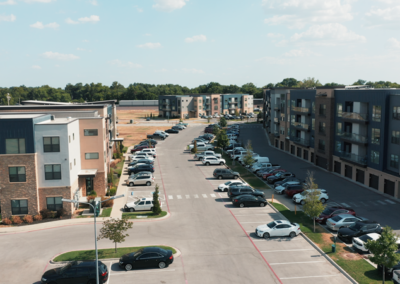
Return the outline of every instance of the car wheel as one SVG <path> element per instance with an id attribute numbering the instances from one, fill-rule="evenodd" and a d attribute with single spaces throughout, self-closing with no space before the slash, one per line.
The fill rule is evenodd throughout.
<path id="1" fill-rule="evenodd" d="M 239 205 L 241 208 L 244 208 L 245 205 L 242 203 Z"/>
<path id="2" fill-rule="evenodd" d="M 265 239 L 269 238 L 270 236 L 270 234 L 268 233 L 264 233 L 263 236 Z"/>
<path id="3" fill-rule="evenodd" d="M 211 164 L 208 162 L 206 162 L 206 166 L 209 166 Z"/>
<path id="4" fill-rule="evenodd" d="M 166 267 L 166 263 L 164 262 L 160 262 L 158 265 L 160 269 L 162 269 Z"/>
<path id="5" fill-rule="evenodd" d="M 260 207 L 264 207 L 265 205 L 265 203 L 261 202 L 260 205 Z"/>
<path id="6" fill-rule="evenodd" d="M 151 182 L 147 182 L 146 184 L 147 186 L 151 186 Z"/>
<path id="7" fill-rule="evenodd" d="M 305 204 L 305 200 L 303 200 L 300 202 L 302 206 L 303 205 Z"/>
<path id="8" fill-rule="evenodd" d="M 134 212 L 136 210 L 133 208 L 129 208 L 130 213 L 131 212 Z"/>
<path id="9" fill-rule="evenodd" d="M 151 207 L 150 210 L 151 211 L 153 212 L 153 207 Z"/>
<path id="10" fill-rule="evenodd" d="M 222 176 L 217 176 L 219 177 L 217 178 L 221 180 L 222 178 Z"/>
<path id="11" fill-rule="evenodd" d="M 130 264 L 126 264 L 125 266 L 125 270 L 128 271 L 132 270 L 132 265 Z"/>
<path id="12" fill-rule="evenodd" d="M 326 203 L 326 199 L 322 198 L 321 201 L 322 204 Z"/>
<path id="13" fill-rule="evenodd" d="M 225 163 L 221 162 L 220 161 L 220 165 L 223 165 Z"/>
<path id="14" fill-rule="evenodd" d="M 131 182 L 130 181 L 129 186 L 134 186 L 134 184 L 135 183 Z"/>
<path id="15" fill-rule="evenodd" d="M 289 235 L 290 238 L 294 238 L 296 235 L 296 233 L 295 232 L 291 232 Z"/>
<path id="16" fill-rule="evenodd" d="M 238 176 L 234 176 L 234 179 L 238 179 Z"/>

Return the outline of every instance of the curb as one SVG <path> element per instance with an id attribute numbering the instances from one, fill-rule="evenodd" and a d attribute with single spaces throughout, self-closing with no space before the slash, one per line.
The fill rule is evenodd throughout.
<path id="1" fill-rule="evenodd" d="M 63 261 L 55 262 L 54 260 L 57 256 L 73 251 L 66 251 L 61 253 L 60 253 L 52 257 L 49 262 L 51 264 L 67 264 L 72 262 L 74 261 Z M 174 247 L 170 246 L 169 246 L 176 250 L 176 252 L 177 253 L 173 254 L 174 258 L 181 256 L 181 254 L 182 254 L 180 250 Z M 112 261 L 119 260 L 119 258 L 109 258 L 105 259 L 99 259 L 99 261 Z M 160 246 L 168 246 L 166 245 L 157 245 Z M 112 247 L 111 249 L 113 249 Z M 78 249 L 77 251 L 79 251 Z"/>
<path id="2" fill-rule="evenodd" d="M 166 211 L 167 213 L 168 214 L 164 216 L 159 218 L 140 219 L 127 219 L 128 221 L 133 223 L 136 222 L 154 222 L 160 220 L 164 220 L 170 217 L 171 217 L 171 216 L 170 212 Z"/>

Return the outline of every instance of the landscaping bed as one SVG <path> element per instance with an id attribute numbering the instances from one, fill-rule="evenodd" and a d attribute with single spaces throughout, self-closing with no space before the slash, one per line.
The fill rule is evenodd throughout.
<path id="1" fill-rule="evenodd" d="M 167 213 L 166 211 L 162 211 L 159 215 L 153 215 L 155 214 L 151 211 L 142 211 L 140 212 L 126 212 L 122 214 L 122 218 L 126 219 L 146 219 L 155 218 L 159 218 L 163 217 L 167 215 Z M 147 218 L 146 218 L 143 216 L 147 216 Z M 144 218 L 140 218 L 141 217 L 143 217 Z M 139 216 L 139 218 L 137 217 Z"/>

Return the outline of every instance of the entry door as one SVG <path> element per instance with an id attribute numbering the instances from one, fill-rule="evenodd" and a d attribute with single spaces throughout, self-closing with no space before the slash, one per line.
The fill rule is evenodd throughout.
<path id="1" fill-rule="evenodd" d="M 89 193 L 94 190 L 93 181 L 93 177 L 87 177 L 86 180 L 86 195 L 87 197 Z"/>

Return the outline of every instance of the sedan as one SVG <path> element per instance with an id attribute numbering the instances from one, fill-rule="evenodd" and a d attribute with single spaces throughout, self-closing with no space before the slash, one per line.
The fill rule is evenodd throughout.
<path id="1" fill-rule="evenodd" d="M 173 263 L 174 258 L 171 250 L 165 250 L 161 248 L 157 247 L 147 247 L 131 253 L 122 256 L 119 261 L 119 266 L 127 271 L 131 270 L 135 268 L 149 268 L 158 267 L 162 269 L 167 267 Z"/>
<path id="2" fill-rule="evenodd" d="M 305 181 L 301 181 L 299 178 L 293 177 L 289 177 L 283 180 L 284 181 L 279 181 L 274 184 L 274 188 L 278 188 L 276 187 L 280 186 L 285 183 L 294 181 L 297 182 L 302 183 L 300 182 L 305 183 Z"/>
<path id="3" fill-rule="evenodd" d="M 345 242 L 352 242 L 353 237 L 358 237 L 367 234 L 372 233 L 376 233 L 381 234 L 382 230 L 382 229 L 379 223 L 372 221 L 358 221 L 353 224 L 347 228 L 343 228 L 339 229 L 338 234 L 337 233 L 338 238 Z"/>
<path id="4" fill-rule="evenodd" d="M 146 159 L 138 159 L 140 160 L 135 160 L 129 163 L 128 167 L 131 167 L 136 165 L 137 164 L 154 164 L 154 160 Z"/>
<path id="5" fill-rule="evenodd" d="M 142 141 L 138 144 L 141 145 L 149 145 L 149 143 L 154 146 L 155 145 L 159 144 L 158 143 L 156 140 L 152 139 L 149 139 Z"/>
<path id="6" fill-rule="evenodd" d="M 282 184 L 276 187 L 275 186 L 274 192 L 278 194 L 284 194 L 285 190 L 288 185 L 298 185 L 301 183 L 298 181 L 289 181 L 287 182 Z"/>
<path id="7" fill-rule="evenodd" d="M 282 169 L 276 169 L 274 170 L 269 172 L 265 174 L 264 173 L 262 177 L 265 181 L 268 177 L 273 176 L 278 173 L 281 172 L 286 172 L 286 170 Z"/>
<path id="8" fill-rule="evenodd" d="M 229 181 L 225 183 L 223 183 L 218 186 L 218 190 L 222 192 L 227 192 L 229 188 L 229 186 L 245 185 L 249 185 L 246 183 L 241 181 L 233 180 L 231 181 Z"/>
<path id="9" fill-rule="evenodd" d="M 225 164 L 225 160 L 220 158 L 214 157 L 210 156 L 212 157 L 204 157 L 202 161 L 203 164 L 207 166 L 212 165 L 221 165 Z"/>
<path id="10" fill-rule="evenodd" d="M 267 180 L 268 183 L 273 184 L 276 182 L 281 181 L 288 177 L 295 177 L 295 174 L 290 172 L 280 172 L 273 176 L 268 177 Z"/>
<path id="11" fill-rule="evenodd" d="M 240 196 L 236 196 L 232 201 L 232 204 L 235 206 L 241 207 L 241 208 L 245 207 L 249 207 L 254 206 L 263 207 L 267 204 L 267 200 L 263 197 L 259 196 L 247 195 L 238 195 Z"/>
<path id="12" fill-rule="evenodd" d="M 285 220 L 276 220 L 278 221 L 273 221 L 267 224 L 258 226 L 255 231 L 256 235 L 259 237 L 269 238 L 270 237 L 281 237 L 288 236 L 292 238 L 296 236 L 301 232 L 299 224 L 295 223 L 290 223 L 289 221 Z"/>
<path id="13" fill-rule="evenodd" d="M 325 224 L 327 219 L 331 218 L 334 216 L 341 214 L 350 214 L 354 216 L 356 216 L 356 214 L 354 210 L 350 208 L 339 206 L 334 206 L 332 207 L 328 207 L 320 214 L 321 215 L 314 220 L 317 222 L 323 224 Z"/>
<path id="14" fill-rule="evenodd" d="M 168 129 L 164 131 L 167 133 L 175 134 L 179 133 L 179 130 L 178 129 Z"/>
<path id="15" fill-rule="evenodd" d="M 346 228 L 358 221 L 363 221 L 368 219 L 361 217 L 357 217 L 350 214 L 340 214 L 328 219 L 327 218 L 326 224 L 328 228 L 334 231 L 337 231 L 342 228 Z"/>

